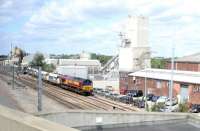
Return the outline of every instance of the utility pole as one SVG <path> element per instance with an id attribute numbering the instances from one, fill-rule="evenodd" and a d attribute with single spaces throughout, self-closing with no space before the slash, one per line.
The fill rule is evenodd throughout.
<path id="1" fill-rule="evenodd" d="M 12 56 L 13 56 L 13 45 L 11 41 L 11 52 L 10 52 L 10 60 L 12 59 Z M 11 62 L 11 61 L 10 61 Z"/>
<path id="2" fill-rule="evenodd" d="M 14 63 L 12 66 L 12 89 L 14 89 L 14 81 L 15 81 L 14 77 L 14 73 L 15 69 L 14 68 Z"/>
<path id="3" fill-rule="evenodd" d="M 42 84 L 41 71 L 41 67 L 39 67 L 38 72 L 38 112 L 42 111 Z"/>
<path id="4" fill-rule="evenodd" d="M 172 105 L 173 91 L 173 85 L 174 81 L 173 83 L 174 68 L 174 51 L 175 49 L 173 44 L 172 46 L 172 52 L 171 65 L 171 77 L 170 88 L 169 92 L 170 102 L 170 107 L 172 110 Z"/>
<path id="5" fill-rule="evenodd" d="M 145 60 L 145 111 L 147 111 L 147 68 L 146 63 L 147 65 L 146 60 L 145 58 Z"/>

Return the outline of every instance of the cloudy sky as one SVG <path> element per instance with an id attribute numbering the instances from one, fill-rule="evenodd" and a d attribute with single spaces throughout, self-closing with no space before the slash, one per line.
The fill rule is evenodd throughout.
<path id="1" fill-rule="evenodd" d="M 149 41 L 152 51 L 156 52 L 156 56 L 170 56 L 172 43 L 174 43 L 176 50 L 176 55 L 179 56 L 190 54 L 200 51 L 200 0 L 0 0 L 0 54 L 7 54 L 9 51 L 11 43 L 22 48 L 31 53 L 38 51 L 46 53 L 53 53 L 57 54 L 66 53 L 78 53 L 84 50 L 84 51 L 115 55 L 117 53 L 120 42 L 119 32 L 121 31 L 123 22 L 129 15 L 136 16 L 141 15 L 149 17 Z"/>

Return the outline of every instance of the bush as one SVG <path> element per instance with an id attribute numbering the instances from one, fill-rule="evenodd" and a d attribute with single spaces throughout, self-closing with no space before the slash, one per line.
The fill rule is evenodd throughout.
<path id="1" fill-rule="evenodd" d="M 151 109 L 151 111 L 155 112 L 159 112 L 160 110 L 160 109 L 164 108 L 165 104 L 164 106 L 164 103 L 158 103 L 154 105 L 153 105 Z"/>
<path id="2" fill-rule="evenodd" d="M 53 72 L 54 71 L 56 67 L 52 64 L 46 64 L 46 63 L 42 66 L 42 70 L 49 72 Z"/>
<path id="3" fill-rule="evenodd" d="M 181 112 L 188 112 L 189 110 L 189 108 L 187 102 L 182 102 L 184 103 L 180 103 L 178 107 L 178 111 Z"/>

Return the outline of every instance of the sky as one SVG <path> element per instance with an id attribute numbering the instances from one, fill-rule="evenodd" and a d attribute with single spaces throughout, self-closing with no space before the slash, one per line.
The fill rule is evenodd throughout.
<path id="1" fill-rule="evenodd" d="M 127 19 L 129 15 L 134 16 L 144 16 L 149 18 L 149 44 L 154 56 L 170 57 L 173 44 L 175 48 L 175 56 L 182 56 L 192 54 L 200 51 L 200 25 L 200 7 L 199 9 L 200 0 L 0 0 L 0 54 L 8 54 L 11 45 L 20 47 L 30 53 L 41 52 L 48 54 L 72 54 L 79 53 L 83 51 L 92 52 L 110 55 L 116 55 L 119 50 L 120 41 L 119 32 L 123 30 L 123 26 L 125 19 Z"/>

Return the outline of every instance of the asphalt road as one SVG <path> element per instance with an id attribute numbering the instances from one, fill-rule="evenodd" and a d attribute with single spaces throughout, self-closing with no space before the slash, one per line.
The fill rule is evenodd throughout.
<path id="1" fill-rule="evenodd" d="M 189 124 L 185 123 L 179 123 L 175 124 L 169 124 L 153 125 L 144 125 L 129 127 L 119 128 L 105 129 L 91 130 L 94 131 L 200 131 L 200 128 L 198 128 Z"/>

